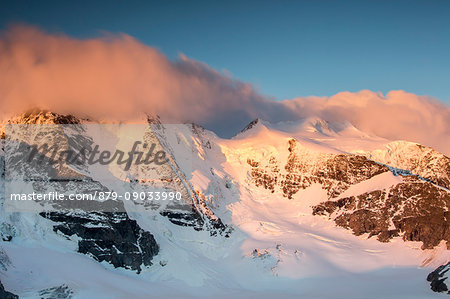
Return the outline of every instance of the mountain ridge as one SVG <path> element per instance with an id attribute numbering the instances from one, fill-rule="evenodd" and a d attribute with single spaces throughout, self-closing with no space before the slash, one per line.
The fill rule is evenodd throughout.
<path id="1" fill-rule="evenodd" d="M 198 125 L 191 124 L 169 125 L 157 117 L 142 114 L 147 123 L 141 137 L 136 127 L 121 126 L 112 130 L 111 138 L 127 136 L 130 141 L 115 145 L 126 149 L 134 139 L 156 144 L 170 154 L 169 166 L 156 169 L 135 165 L 126 173 L 119 169 L 111 169 L 111 178 L 103 177 L 89 167 L 83 174 L 97 180 L 100 188 L 119 191 L 147 191 L 157 186 L 144 178 L 157 174 L 164 179 L 160 186 L 183 192 L 184 202 L 162 204 L 118 201 L 125 213 L 112 219 L 101 213 L 98 219 L 90 212 L 34 215 L 10 214 L 2 204 L 0 231 L 4 240 L 1 245 L 15 270 L 8 269 L 4 281 L 6 289 L 20 296 L 25 295 L 15 275 L 29 270 L 23 268 L 15 252 L 26 251 L 27 246 L 42 246 L 49 252 L 78 252 L 89 255 L 76 257 L 79 262 L 91 260 L 102 265 L 95 273 L 111 278 L 124 269 L 130 283 L 144 280 L 157 288 L 168 279 L 192 286 L 214 285 L 210 294 L 227 294 L 228 289 L 239 287 L 245 292 L 270 282 L 275 290 L 282 290 L 279 278 L 285 279 L 285 286 L 294 294 L 308 294 L 306 285 L 299 286 L 303 278 L 313 279 L 315 285 L 328 276 L 339 281 L 339 285 L 347 287 L 362 282 L 357 275 L 353 277 L 350 273 L 363 273 L 370 276 L 371 271 L 387 269 L 394 271 L 406 266 L 408 278 L 417 282 L 411 289 L 394 287 L 396 295 L 417 292 L 427 273 L 450 260 L 448 220 L 449 192 L 446 187 L 448 157 L 429 148 L 408 142 L 395 142 L 385 149 L 386 140 L 366 135 L 346 134 L 348 126 L 342 125 L 343 130 L 330 134 L 334 124 L 307 121 L 309 132 L 292 134 L 272 128 L 269 123 L 259 120 L 233 139 L 223 139 Z M 52 285 L 33 284 L 29 288 L 39 292 L 51 288 L 68 290 L 74 293 L 87 291 L 78 283 L 72 284 L 51 277 L 64 269 L 49 265 L 45 268 L 41 263 L 39 273 L 52 281 Z M 47 112 L 18 117 L 18 122 L 52 122 L 64 125 L 72 118 Z M 195 295 L 195 288 L 169 284 L 174 290 L 187 291 Z M 346 151 L 340 143 L 342 137 L 344 147 L 358 140 L 355 152 Z M 87 128 L 82 138 L 96 140 Z M 92 120 L 78 120 L 80 126 L 96 123 Z M 111 288 L 123 293 L 123 286 L 117 285 Z M 361 289 L 354 289 L 355 295 L 367 294 Z M 131 279 L 130 269 L 140 276 Z M 394 283 L 386 279 L 384 283 L 393 288 Z M 398 282 L 406 288 L 407 282 Z M 92 282 L 100 281 L 92 276 Z M 144 293 L 148 296 L 153 290 Z"/>

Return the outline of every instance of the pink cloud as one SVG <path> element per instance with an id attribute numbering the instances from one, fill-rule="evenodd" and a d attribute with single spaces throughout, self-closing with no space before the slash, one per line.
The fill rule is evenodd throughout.
<path id="1" fill-rule="evenodd" d="M 390 92 L 385 96 L 380 93 L 365 90 L 356 93 L 342 92 L 328 98 L 300 98 L 284 101 L 284 104 L 304 115 L 316 115 L 332 121 L 349 121 L 358 128 L 363 131 L 375 134 L 379 136 L 394 140 L 400 139 L 417 142 L 434 147 L 439 150 L 448 154 L 450 150 L 450 107 L 430 97 L 420 96 L 400 90 Z"/>
<path id="2" fill-rule="evenodd" d="M 15 26 L 2 33 L 0 37 L 0 102 L 3 116 L 19 113 L 31 107 L 39 107 L 62 113 L 69 113 L 113 120 L 131 120 L 143 112 L 161 115 L 167 119 L 179 121 L 194 121 L 225 135 L 235 133 L 249 121 L 257 117 L 272 121 L 292 120 L 313 115 L 336 121 L 349 120 L 358 128 L 390 139 L 403 139 L 419 142 L 436 148 L 450 154 L 450 107 L 434 99 L 400 91 L 389 92 L 386 96 L 370 91 L 363 91 L 356 93 L 343 92 L 330 97 L 310 97 L 276 101 L 261 95 L 250 85 L 222 74 L 203 63 L 181 56 L 177 61 L 169 61 L 165 55 L 125 34 L 103 36 L 98 38 L 82 40 L 69 37 L 63 34 L 48 34 L 36 28 L 27 26 Z"/>

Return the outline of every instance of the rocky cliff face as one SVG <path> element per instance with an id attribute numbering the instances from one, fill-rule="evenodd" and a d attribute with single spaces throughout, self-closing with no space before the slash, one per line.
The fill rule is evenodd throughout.
<path id="1" fill-rule="evenodd" d="M 90 212 L 92 213 L 74 212 L 67 213 L 55 212 L 41 212 L 40 215 L 55 222 L 54 231 L 59 232 L 67 236 L 72 236 L 76 235 L 79 239 L 78 244 L 78 252 L 89 255 L 100 262 L 105 261 L 111 264 L 115 267 L 121 267 L 137 271 L 138 273 L 142 270 L 141 266 L 148 266 L 152 265 L 152 259 L 159 253 L 159 246 L 151 233 L 140 228 L 136 221 L 129 218 L 126 212 L 110 213 Z"/>
<path id="2" fill-rule="evenodd" d="M 171 279 L 183 281 L 196 285 L 214 280 L 227 290 L 242 283 L 252 290 L 262 280 L 261 287 L 268 281 L 276 285 L 279 280 L 265 275 L 288 276 L 292 290 L 297 290 L 299 280 L 291 279 L 294 274 L 302 278 L 317 272 L 318 286 L 323 282 L 322 273 L 337 279 L 344 272 L 355 269 L 362 270 L 366 278 L 353 277 L 350 284 L 344 274 L 338 285 L 356 284 L 371 276 L 364 269 L 388 269 L 394 263 L 421 273 L 417 268 L 421 263 L 434 266 L 445 262 L 448 253 L 442 245 L 450 246 L 449 223 L 448 158 L 427 148 L 408 143 L 380 151 L 348 153 L 301 136 L 273 133 L 257 120 L 249 125 L 240 138 L 224 140 L 196 125 L 184 125 L 173 133 L 156 117 L 143 118 L 147 129 L 141 141 L 156 145 L 155 151 L 164 150 L 168 155 L 168 163 L 156 167 L 149 165 L 134 165 L 126 172 L 108 168 L 107 176 L 89 167 L 75 167 L 57 163 L 45 169 L 34 164 L 14 165 L 20 158 L 20 145 L 48 140 L 58 143 L 62 152 L 69 147 L 78 148 L 94 142 L 94 136 L 84 131 L 85 121 L 74 117 L 39 111 L 11 119 L 9 124 L 57 124 L 56 128 L 48 131 L 36 129 L 15 143 L 7 156 L 0 149 L 0 162 L 25 176 L 24 183 L 41 192 L 51 191 L 109 192 L 113 190 L 144 192 L 155 190 L 170 190 L 181 194 L 180 201 L 138 201 L 114 200 L 92 203 L 46 203 L 28 214 L 6 210 L 4 206 L 4 183 L 9 174 L 0 166 L 0 229 L 1 245 L 10 256 L 12 262 L 0 252 L 0 270 L 6 273 L 3 280 L 7 287 L 17 286 L 15 279 L 24 273 L 32 278 L 45 272 L 45 280 L 57 273 L 66 273 L 64 266 L 51 268 L 45 261 L 56 256 L 63 262 L 54 264 L 80 264 L 76 273 L 94 272 L 91 285 L 82 286 L 84 277 L 67 276 L 45 284 L 36 284 L 29 292 L 41 298 L 71 298 L 73 294 L 92 294 L 93 284 L 103 285 L 106 280 L 114 282 L 100 290 L 115 292 L 117 273 L 125 276 L 136 291 L 117 282 L 117 289 L 125 290 L 122 294 L 160 295 L 153 292 L 156 280 L 164 284 Z M 448 292 L 446 281 L 448 264 L 429 274 L 432 290 Z M 381 242 L 388 242 L 393 238 L 422 242 L 423 251 L 400 245 L 366 241 L 365 237 L 377 238 Z M 313 122 L 314 131 L 339 138 L 327 122 Z M 31 269 L 30 255 L 39 250 L 39 254 L 51 252 Z M 107 138 L 124 137 L 135 138 L 134 132 L 115 131 Z M 27 262 L 14 268 L 21 250 L 29 256 Z M 58 129 L 58 125 L 78 124 L 80 128 L 66 131 Z M 110 267 L 121 267 L 141 274 L 113 272 Z M 32 244 L 39 248 L 24 249 L 28 235 Z M 355 238 L 342 229 L 336 229 L 334 224 L 364 238 Z M 195 163 L 191 170 L 187 164 L 193 156 Z M 21 295 L 25 292 L 15 287 L 10 289 Z M 112 265 L 99 267 L 96 262 Z M 247 282 L 247 275 L 251 275 L 253 281 Z M 87 256 L 72 254 L 74 250 Z M 130 150 L 127 142 L 123 149 Z M 357 292 L 365 295 L 366 289 Z M 388 275 L 382 283 L 392 278 Z M 389 178 L 379 184 L 381 178 Z"/>
<path id="3" fill-rule="evenodd" d="M 181 226 L 191 227 L 198 231 L 204 230 L 209 231 L 211 236 L 221 235 L 228 237 L 231 229 L 224 224 L 207 205 L 204 198 L 201 193 L 192 186 L 181 169 L 176 158 L 175 150 L 170 143 L 166 140 L 171 133 L 162 126 L 158 118 L 152 117 L 146 117 L 151 129 L 144 135 L 144 142 L 157 145 L 155 151 L 159 150 L 163 150 L 168 153 L 168 163 L 158 166 L 157 173 L 157 177 L 164 177 L 163 183 L 159 186 L 150 180 L 144 181 L 140 181 L 140 190 L 144 190 L 159 187 L 169 188 L 181 193 L 181 201 L 173 201 L 164 206 L 152 206 L 158 209 L 161 215 L 167 217 L 171 223 Z M 138 165 L 131 170 L 135 176 L 140 178 L 155 177 L 155 169 L 150 166 Z M 189 130 L 188 134 L 194 137 L 198 137 L 204 129 L 194 124 L 184 125 L 180 130 L 186 129 Z M 200 145 L 202 151 L 209 146 L 208 142 Z M 193 150 L 194 146 L 190 145 L 189 151 Z"/>
<path id="4" fill-rule="evenodd" d="M 376 236 L 379 241 L 386 242 L 396 236 L 400 236 L 406 241 L 423 241 L 423 249 L 433 248 L 445 240 L 450 250 L 450 192 L 445 188 L 447 184 L 448 158 L 429 149 L 414 145 L 413 150 L 416 155 L 418 150 L 421 155 L 410 158 L 395 154 L 396 160 L 395 167 L 373 161 L 362 155 L 321 153 L 304 148 L 295 140 L 291 139 L 286 146 L 289 152 L 287 161 L 283 166 L 276 156 L 270 156 L 267 161 L 259 161 L 249 158 L 250 174 L 254 184 L 291 199 L 300 190 L 309 187 L 313 184 L 320 184 L 328 195 L 328 200 L 313 207 L 313 214 L 327 216 L 339 226 L 352 230 L 355 235 L 368 234 L 369 237 Z M 344 191 L 357 184 L 389 171 L 402 176 L 403 182 L 389 187 L 348 197 L 339 197 Z M 382 162 L 390 162 L 393 160 L 385 159 Z M 443 183 L 441 187 L 434 182 Z M 406 168 L 399 170 L 399 166 Z M 410 148 L 407 152 L 412 153 Z"/>
<path id="5" fill-rule="evenodd" d="M 116 267 L 122 267 L 140 272 L 142 266 L 151 266 L 153 257 L 159 253 L 159 246 L 151 233 L 140 228 L 136 221 L 129 218 L 122 202 L 80 202 L 64 201 L 43 203 L 42 205 L 51 206 L 52 212 L 40 212 L 41 216 L 54 222 L 53 228 L 55 232 L 59 232 L 68 237 L 76 235 L 78 239 L 78 252 L 90 255 L 99 262 L 105 261 Z M 43 111 L 34 111 L 12 119 L 7 123 L 24 125 L 43 124 L 54 125 L 46 127 L 36 127 L 32 129 L 18 127 L 13 134 L 14 138 L 20 137 L 8 145 L 10 153 L 5 161 L 8 166 L 7 170 L 13 175 L 22 175 L 26 181 L 31 181 L 34 191 L 43 193 L 53 191 L 65 192 L 69 190 L 73 192 L 90 193 L 100 191 L 107 192 L 109 189 L 83 172 L 87 170 L 85 167 L 81 169 L 74 169 L 63 162 L 38 164 L 34 163 L 18 163 L 24 169 L 19 169 L 15 167 L 14 159 L 21 159 L 20 155 L 26 152 L 21 146 L 28 144 L 40 145 L 40 141 L 58 145 L 58 150 L 62 151 L 78 146 L 88 147 L 92 145 L 92 140 L 84 135 L 80 120 L 70 115 L 60 115 L 55 113 Z M 68 136 L 59 125 L 75 125 L 74 136 Z M 50 157 L 44 155 L 45 160 Z"/>
<path id="6" fill-rule="evenodd" d="M 141 228 L 135 219 L 131 219 L 122 201 L 109 201 L 102 202 L 73 202 L 72 201 L 41 203 L 44 209 L 51 207 L 50 211 L 40 212 L 40 216 L 53 222 L 53 231 L 69 238 L 75 237 L 78 244 L 78 252 L 88 255 L 100 262 L 105 261 L 116 267 L 121 267 L 139 272 L 145 267 L 152 265 L 152 260 L 161 251 L 157 241 L 152 233 Z M 87 136 L 82 120 L 70 115 L 61 115 L 46 111 L 31 111 L 10 120 L 6 123 L 25 125 L 43 124 L 54 125 L 47 127 L 13 127 L 15 139 L 13 143 L 10 142 L 6 161 L 3 153 L 0 158 L 2 163 L 2 176 L 5 177 L 4 168 L 7 164 L 10 174 L 15 175 L 19 174 L 26 182 L 30 182 L 36 192 L 67 191 L 84 193 L 111 192 L 110 188 L 98 181 L 86 166 L 69 165 L 60 161 L 52 161 L 48 154 L 43 153 L 43 159 L 49 163 L 38 164 L 34 163 L 14 163 L 22 158 L 24 151 L 23 145 L 31 144 L 39 146 L 43 143 L 58 144 L 58 153 L 73 148 L 93 148 L 93 140 Z M 156 167 L 141 165 L 131 167 L 127 178 L 122 179 L 130 192 L 143 192 L 166 189 L 181 193 L 182 201 L 164 202 L 151 202 L 135 203 L 166 217 L 174 225 L 193 229 L 197 231 L 207 230 L 211 236 L 221 235 L 228 236 L 230 231 L 205 203 L 203 195 L 194 189 L 185 177 L 173 156 L 173 150 L 165 139 L 167 134 L 158 119 L 148 117 L 148 129 L 143 141 L 157 146 L 155 151 L 164 150 L 168 155 L 169 163 Z M 76 125 L 64 130 L 58 125 Z M 2 230 L 2 236 L 12 239 Z M 146 179 L 156 177 L 162 180 Z M 193 127 L 194 134 L 198 128 Z"/>
<path id="7" fill-rule="evenodd" d="M 369 237 L 376 236 L 379 241 L 386 242 L 396 236 L 401 236 L 406 241 L 423 241 L 422 249 L 429 249 L 438 245 L 442 241 L 446 241 L 450 250 L 450 214 L 448 210 L 450 206 L 450 199 L 449 192 L 430 183 L 410 176 L 406 182 L 384 189 L 361 194 L 357 196 L 341 198 L 335 201 L 328 201 L 313 207 L 313 215 L 326 215 L 335 221 L 337 225 L 350 229 L 357 235 L 368 234 Z"/>
<path id="8" fill-rule="evenodd" d="M 300 190 L 309 187 L 315 183 L 321 184 L 322 188 L 326 190 L 330 199 L 336 197 L 352 185 L 363 181 L 369 179 L 378 174 L 389 171 L 388 167 L 369 160 L 363 156 L 353 155 L 318 153 L 303 147 L 294 139 L 290 139 L 288 143 L 289 156 L 285 165 L 281 165 L 277 157 L 273 156 L 269 157 L 267 161 L 256 161 L 250 158 L 247 161 L 251 168 L 251 175 L 256 186 L 261 186 L 272 191 L 280 190 L 283 196 L 290 198 Z"/>

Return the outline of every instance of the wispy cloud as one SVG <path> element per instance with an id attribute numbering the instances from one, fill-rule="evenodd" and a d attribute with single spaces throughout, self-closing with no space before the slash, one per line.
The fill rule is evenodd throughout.
<path id="1" fill-rule="evenodd" d="M 39 107 L 63 113 L 70 113 L 117 120 L 133 119 L 142 112 L 158 114 L 172 120 L 197 122 L 223 135 L 230 135 L 237 132 L 249 121 L 257 117 L 272 121 L 292 120 L 313 115 L 336 121 L 349 120 L 358 128 L 391 139 L 403 139 L 420 142 L 438 149 L 448 154 L 450 150 L 450 107 L 434 99 L 400 91 L 392 91 L 385 96 L 371 91 L 363 91 L 356 93 L 343 92 L 331 97 L 310 97 L 279 101 L 273 100 L 258 93 L 251 85 L 222 74 L 203 63 L 181 56 L 177 61 L 169 61 L 165 55 L 125 34 L 107 35 L 93 39 L 79 40 L 60 34 L 48 34 L 36 28 L 27 26 L 14 26 L 3 32 L 0 39 L 0 101 L 3 114 L 18 113 L 31 107 Z"/>

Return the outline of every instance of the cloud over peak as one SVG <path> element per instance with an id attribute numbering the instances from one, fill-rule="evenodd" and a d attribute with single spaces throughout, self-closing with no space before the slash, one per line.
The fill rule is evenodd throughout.
<path id="1" fill-rule="evenodd" d="M 355 93 L 342 92 L 330 97 L 301 97 L 290 100 L 276 101 L 260 94 L 249 84 L 224 75 L 204 64 L 181 55 L 178 60 L 172 61 L 155 49 L 145 45 L 127 34 L 109 34 L 96 38 L 80 40 L 61 34 L 50 34 L 29 26 L 14 26 L 0 34 L 0 104 L 4 115 L 19 113 L 32 107 L 39 107 L 61 113 L 69 113 L 116 120 L 129 120 L 144 112 L 160 115 L 167 119 L 178 121 L 194 121 L 228 137 L 238 131 L 251 120 L 258 117 L 271 122 L 294 120 L 314 115 L 333 121 L 349 121 L 362 130 L 390 139 L 403 139 L 422 143 L 450 154 L 450 107 L 434 99 L 401 91 L 392 91 L 385 95 L 366 90 Z"/>

